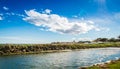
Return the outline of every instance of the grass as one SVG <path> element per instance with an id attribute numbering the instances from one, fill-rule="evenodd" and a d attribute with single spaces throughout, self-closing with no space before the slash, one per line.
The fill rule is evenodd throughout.
<path id="1" fill-rule="evenodd" d="M 118 61 L 114 64 L 110 64 L 107 66 L 111 69 L 120 69 L 120 61 Z"/>
<path id="2" fill-rule="evenodd" d="M 118 60 L 113 60 L 109 63 L 101 65 L 101 64 L 89 67 L 83 68 L 86 69 L 120 69 L 120 59 Z"/>
<path id="3" fill-rule="evenodd" d="M 120 42 L 106 42 L 108 43 L 104 43 L 92 44 L 81 44 L 77 43 L 71 44 L 0 44 L 0 55 L 6 55 L 21 54 L 28 54 L 32 53 L 30 54 L 37 53 L 38 53 L 50 51 L 50 52 L 53 51 L 67 50 L 70 49 L 68 50 L 82 49 L 93 48 L 97 48 L 112 47 L 120 47 Z"/>

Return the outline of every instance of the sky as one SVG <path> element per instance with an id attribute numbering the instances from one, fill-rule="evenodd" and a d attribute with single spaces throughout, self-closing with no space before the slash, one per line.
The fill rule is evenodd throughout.
<path id="1" fill-rule="evenodd" d="M 120 0 L 0 0 L 0 43 L 45 43 L 58 42 L 56 41 L 63 42 L 69 42 L 74 40 L 78 41 L 83 40 L 93 40 L 100 37 L 103 38 L 105 37 L 108 38 L 116 37 L 120 35 L 120 7 Z"/>

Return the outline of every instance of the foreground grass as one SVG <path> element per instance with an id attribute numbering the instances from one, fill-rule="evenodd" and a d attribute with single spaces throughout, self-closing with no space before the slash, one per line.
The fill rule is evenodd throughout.
<path id="1" fill-rule="evenodd" d="M 34 53 L 49 52 L 54 52 L 62 50 L 66 50 L 70 49 L 68 50 L 81 49 L 93 48 L 97 48 L 112 47 L 120 47 L 120 42 L 109 42 L 107 43 L 93 44 L 76 44 L 78 43 L 72 44 L 0 44 L 0 55 L 7 55 L 22 54 L 27 54 Z"/>
<path id="2" fill-rule="evenodd" d="M 83 66 L 83 69 L 120 69 L 120 59 L 118 60 L 113 60 L 109 63 L 101 64 L 89 67 L 84 68 Z M 82 69 L 82 68 L 81 67 L 81 69 Z"/>

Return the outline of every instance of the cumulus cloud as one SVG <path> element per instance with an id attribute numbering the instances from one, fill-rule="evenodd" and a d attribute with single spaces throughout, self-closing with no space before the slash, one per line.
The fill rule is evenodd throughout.
<path id="1" fill-rule="evenodd" d="M 10 9 L 4 6 L 3 8 L 4 10 L 8 10 Z"/>
<path id="2" fill-rule="evenodd" d="M 95 30 L 98 29 L 94 24 L 94 22 L 89 20 L 89 21 L 80 22 L 78 21 L 70 21 L 68 18 L 60 16 L 56 14 L 50 14 L 50 10 L 48 13 L 48 11 L 46 12 L 46 10 L 43 12 L 45 12 L 47 13 L 41 13 L 38 12 L 34 10 L 28 10 L 30 11 L 25 11 L 25 12 L 27 16 L 24 18 L 22 19 L 28 22 L 37 26 L 39 26 L 43 28 L 42 31 L 44 29 L 45 30 L 59 33 L 64 34 L 81 34 L 86 33 L 91 30 Z"/>

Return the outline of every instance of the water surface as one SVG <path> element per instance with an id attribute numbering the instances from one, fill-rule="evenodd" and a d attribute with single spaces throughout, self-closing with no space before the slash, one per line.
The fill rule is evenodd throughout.
<path id="1" fill-rule="evenodd" d="M 77 69 L 82 66 L 86 66 L 91 65 L 96 63 L 105 62 L 109 60 L 111 60 L 115 59 L 120 58 L 120 48 L 97 48 L 93 49 L 84 49 L 76 51 L 65 52 L 49 53 L 35 54 L 25 55 L 21 55 L 5 56 L 0 56 L 0 69 Z"/>

